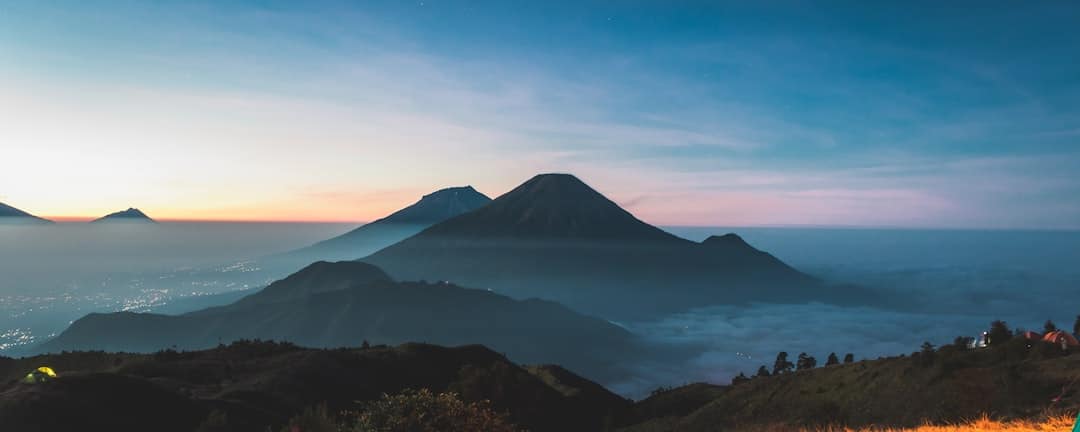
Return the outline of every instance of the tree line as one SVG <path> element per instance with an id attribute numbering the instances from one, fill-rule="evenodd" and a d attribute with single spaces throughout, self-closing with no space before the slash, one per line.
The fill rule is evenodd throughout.
<path id="1" fill-rule="evenodd" d="M 798 355 L 795 363 L 790 362 L 788 352 L 782 351 L 777 354 L 771 370 L 765 365 L 761 365 L 753 376 L 747 376 L 741 372 L 731 380 L 733 385 L 748 381 L 753 378 L 774 376 L 818 367 L 816 358 L 803 352 Z M 1025 330 L 1021 328 L 1011 329 L 1004 320 L 994 320 L 986 334 L 986 345 L 1000 345 L 1010 340 L 1015 336 L 1024 334 Z M 920 351 L 913 353 L 913 357 L 917 357 L 920 362 L 932 362 L 937 349 L 934 344 L 927 341 L 920 346 Z M 959 336 L 953 342 L 953 346 L 960 348 L 967 348 L 975 341 L 975 337 L 965 336 Z M 1052 320 L 1047 320 L 1043 325 L 1043 334 L 1051 333 L 1060 330 Z M 834 351 L 828 355 L 825 366 L 832 366 L 842 363 L 835 352 Z M 1080 337 L 1080 315 L 1078 315 L 1072 329 L 1075 336 Z M 854 356 L 851 352 L 844 355 L 843 364 L 854 363 Z"/>

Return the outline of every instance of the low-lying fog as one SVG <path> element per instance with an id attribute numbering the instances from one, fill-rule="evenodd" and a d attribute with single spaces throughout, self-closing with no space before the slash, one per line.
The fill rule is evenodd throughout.
<path id="1" fill-rule="evenodd" d="M 831 351 L 841 358 L 850 351 L 858 359 L 915 352 L 925 340 L 937 345 L 949 343 L 958 335 L 977 336 L 994 319 L 1004 319 L 1012 326 L 1040 331 L 1047 318 L 1055 321 L 1059 328 L 1070 329 L 1080 312 L 1080 232 L 1028 231 L 820 229 L 784 228 L 667 228 L 672 232 L 691 240 L 701 240 L 713 233 L 736 232 L 752 245 L 776 255 L 794 267 L 827 280 L 878 288 L 903 296 L 891 310 L 818 304 L 798 305 L 755 305 L 748 307 L 706 307 L 653 322 L 625 324 L 628 328 L 658 343 L 672 344 L 672 350 L 695 352 L 685 361 L 662 361 L 639 365 L 639 379 L 611 385 L 617 392 L 640 397 L 660 385 L 667 386 L 702 380 L 724 384 L 740 371 L 752 376 L 761 364 L 771 368 L 777 352 L 787 351 L 790 359 L 805 351 L 823 364 Z"/>
<path id="2" fill-rule="evenodd" d="M 250 270 L 243 266 L 243 260 L 297 248 L 337 235 L 354 228 L 355 224 L 301 223 L 222 223 L 167 222 L 154 224 L 115 224 L 62 223 L 46 225 L 0 225 L 0 350 L 33 342 L 65 328 L 70 321 L 93 311 L 148 310 L 174 298 L 244 289 L 246 280 L 230 276 Z"/>
<path id="3" fill-rule="evenodd" d="M 742 228 L 696 228 L 672 227 L 668 230 L 692 240 L 734 231 L 760 249 L 770 252 L 798 269 L 833 282 L 852 283 L 890 291 L 904 297 L 890 310 L 817 304 L 707 307 L 649 322 L 620 323 L 673 354 L 664 360 L 639 361 L 637 378 L 607 385 L 626 395 L 638 398 L 655 388 L 697 381 L 727 382 L 739 370 L 751 375 L 761 364 L 771 366 L 777 351 L 788 351 L 792 359 L 805 351 L 823 363 L 830 352 L 855 354 L 857 359 L 914 352 L 924 340 L 943 345 L 959 335 L 976 335 L 993 319 L 1006 319 L 1010 325 L 1038 329 L 1047 318 L 1068 329 L 1080 312 L 1080 265 L 1080 232 Z M 90 311 L 151 310 L 178 297 L 239 290 L 254 285 L 251 280 L 231 276 L 248 271 L 243 260 L 296 248 L 340 234 L 355 226 L 341 224 L 163 223 L 150 226 L 97 226 L 78 224 L 26 227 L 0 226 L 0 350 L 32 342 L 64 328 L 70 321 Z M 203 269 L 180 278 L 188 269 Z"/>

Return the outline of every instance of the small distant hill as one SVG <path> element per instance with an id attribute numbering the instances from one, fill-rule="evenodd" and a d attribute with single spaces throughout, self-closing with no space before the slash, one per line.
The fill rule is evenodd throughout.
<path id="1" fill-rule="evenodd" d="M 0 204 L 0 224 L 33 224 L 52 223 L 52 221 L 38 217 L 14 207 L 1 203 Z"/>
<path id="2" fill-rule="evenodd" d="M 57 352 L 65 350 L 97 350 L 147 352 L 173 347 L 180 349 L 203 349 L 234 340 L 255 338 L 288 341 L 310 347 L 356 346 L 362 341 L 391 344 L 419 341 L 448 345 L 483 344 L 507 354 L 516 361 L 532 363 L 559 363 L 592 377 L 610 378 L 620 372 L 620 364 L 627 356 L 638 355 L 636 338 L 624 329 L 601 319 L 584 316 L 554 302 L 533 299 L 519 301 L 484 290 L 463 288 L 449 283 L 396 282 L 377 267 L 361 262 L 317 262 L 251 295 L 227 305 L 174 316 L 125 312 L 89 315 L 72 323 L 68 329 L 38 348 L 37 352 Z"/>
<path id="3" fill-rule="evenodd" d="M 762 302 L 850 301 L 858 298 L 858 293 L 827 286 L 765 252 L 757 250 L 733 234 L 699 243 L 680 238 L 643 222 L 571 174 L 541 174 L 529 180 L 485 206 L 434 225 L 409 238 L 363 258 L 401 279 L 449 280 L 457 284 L 489 288 L 517 298 L 537 297 L 557 301 L 583 312 L 611 319 L 636 319 L 713 304 L 732 304 L 755 301 Z"/>
<path id="4" fill-rule="evenodd" d="M 466 401 L 490 400 L 495 411 L 509 413 L 511 422 L 533 431 L 600 431 L 630 410 L 630 402 L 574 374 L 560 370 L 556 379 L 519 366 L 497 352 L 477 345 L 448 348 L 423 344 L 328 350 L 306 349 L 287 344 L 243 341 L 208 350 L 191 352 L 162 351 L 155 354 L 112 354 L 101 352 L 75 352 L 18 359 L 0 358 L 0 424 L 8 431 L 136 431 L 189 432 L 195 430 L 219 430 L 260 432 L 280 430 L 285 421 L 307 408 L 326 403 L 330 413 L 357 408 L 359 401 L 371 401 L 383 394 L 421 388 L 458 393 Z M 42 365 L 51 365 L 60 377 L 40 385 L 19 382 L 27 372 Z M 217 429 L 198 429 L 216 411 L 220 422 Z"/>
<path id="5" fill-rule="evenodd" d="M 141 222 L 154 223 L 155 221 L 137 208 L 129 208 L 125 210 L 112 213 L 91 221 L 91 223 L 124 222 Z"/>
<path id="6" fill-rule="evenodd" d="M 432 225 L 462 214 L 470 212 L 491 202 L 490 198 L 469 186 L 442 189 L 423 196 L 420 200 L 385 217 L 359 227 L 342 235 L 322 241 L 308 247 L 273 257 L 275 259 L 307 260 L 308 263 L 320 260 L 332 261 L 358 259 L 415 234 Z"/>

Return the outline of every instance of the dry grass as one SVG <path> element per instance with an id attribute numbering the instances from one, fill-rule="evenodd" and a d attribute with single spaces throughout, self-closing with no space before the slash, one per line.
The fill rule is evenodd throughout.
<path id="1" fill-rule="evenodd" d="M 929 424 L 913 428 L 882 428 L 870 427 L 857 429 L 842 427 L 830 427 L 810 429 L 798 429 L 802 432 L 971 432 L 975 431 L 1006 432 L 1072 432 L 1076 417 L 1064 415 L 1065 416 L 1053 417 L 1043 421 L 1018 420 L 1014 421 L 997 421 L 985 416 L 976 420 L 959 424 L 937 425 Z M 769 432 L 792 431 L 792 428 L 783 426 L 773 426 L 759 429 L 752 429 L 756 432 Z"/>

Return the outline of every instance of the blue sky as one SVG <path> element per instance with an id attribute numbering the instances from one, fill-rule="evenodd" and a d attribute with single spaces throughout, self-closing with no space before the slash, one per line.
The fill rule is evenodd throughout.
<path id="1" fill-rule="evenodd" d="M 993 228 L 1080 228 L 1080 31 L 1080 6 L 1065 3 L 959 2 L 946 7 L 910 7 L 910 3 L 856 2 L 448 2 L 416 2 L 0 2 L 0 99 L 0 142 L 6 163 L 0 174 L 0 201 L 44 215 L 91 216 L 131 205 L 170 218 L 329 220 L 371 220 L 441 186 L 471 184 L 493 196 L 541 171 L 571 171 L 651 223 L 703 225 L 818 225 Z"/>

